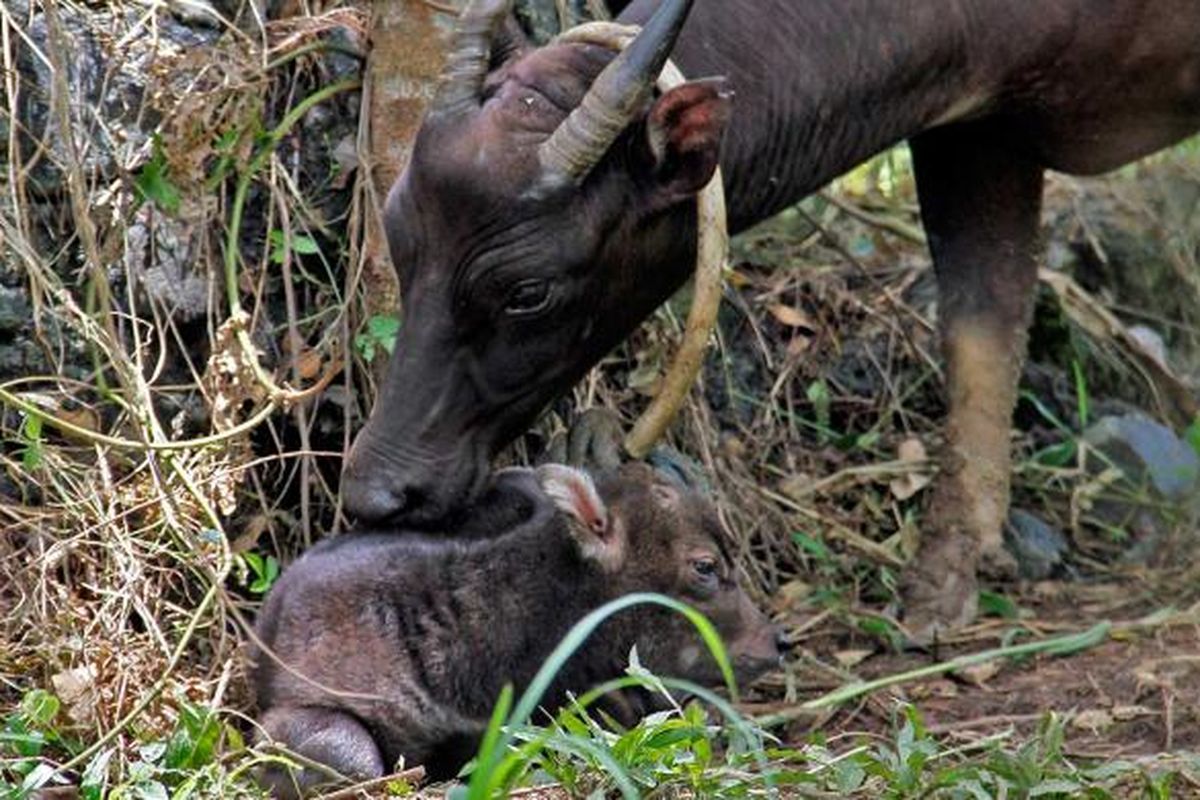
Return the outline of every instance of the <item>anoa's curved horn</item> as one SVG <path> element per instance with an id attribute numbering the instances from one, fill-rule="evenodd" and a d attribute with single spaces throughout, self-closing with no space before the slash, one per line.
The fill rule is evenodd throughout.
<path id="1" fill-rule="evenodd" d="M 600 73 L 581 102 L 539 148 L 541 166 L 549 173 L 579 182 L 587 176 L 646 101 L 692 6 L 694 0 L 664 0 L 633 42 Z"/>
<path id="2" fill-rule="evenodd" d="M 448 54 L 437 91 L 430 107 L 431 112 L 445 114 L 472 107 L 478 104 L 492 49 L 498 31 L 511 6 L 512 0 L 471 0 L 460 16 L 456 26 L 453 45 Z"/>

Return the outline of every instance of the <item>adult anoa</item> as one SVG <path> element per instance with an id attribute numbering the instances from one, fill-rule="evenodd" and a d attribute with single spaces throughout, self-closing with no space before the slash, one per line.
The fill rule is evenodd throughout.
<path id="1" fill-rule="evenodd" d="M 347 458 L 343 485 L 346 508 L 360 518 L 427 525 L 470 502 L 485 478 L 489 458 L 671 294 L 687 277 L 696 244 L 695 195 L 720 163 L 734 233 L 782 209 L 871 155 L 901 140 L 910 139 L 924 222 L 939 280 L 949 410 L 941 467 L 926 515 L 920 552 L 903 579 L 909 625 L 919 634 L 970 619 L 975 611 L 977 565 L 1004 562 L 1001 531 L 1009 497 L 1009 428 L 1040 251 L 1037 230 L 1045 169 L 1087 174 L 1109 170 L 1178 141 L 1200 128 L 1200 0 L 1055 0 L 1051 3 L 991 0 L 696 0 L 634 0 L 619 21 L 646 24 L 638 40 L 617 59 L 608 48 L 576 42 L 530 47 L 510 31 L 506 0 L 473 0 L 462 17 L 443 81 L 415 141 L 411 159 L 388 198 L 385 226 L 405 298 L 405 322 L 376 408 Z M 655 97 L 650 87 L 668 51 L 687 76 L 707 76 Z"/>

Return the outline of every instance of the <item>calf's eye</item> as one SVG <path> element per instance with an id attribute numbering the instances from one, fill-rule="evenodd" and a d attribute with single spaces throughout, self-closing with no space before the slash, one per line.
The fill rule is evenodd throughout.
<path id="1" fill-rule="evenodd" d="M 505 302 L 505 313 L 512 316 L 521 316 L 539 313 L 549 306 L 550 299 L 550 287 L 547 281 L 535 279 L 518 282 L 510 292 Z"/>
<path id="2" fill-rule="evenodd" d="M 718 565 L 714 559 L 697 559 L 692 562 L 692 567 L 698 577 L 707 582 L 716 580 L 718 573 Z"/>

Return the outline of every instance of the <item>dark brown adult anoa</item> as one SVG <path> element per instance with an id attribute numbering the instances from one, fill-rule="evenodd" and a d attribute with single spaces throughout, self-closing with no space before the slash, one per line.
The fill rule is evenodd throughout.
<path id="1" fill-rule="evenodd" d="M 556 464 L 537 468 L 537 485 L 524 490 L 531 498 L 524 522 L 511 523 L 493 538 L 428 537 L 389 534 L 344 536 L 315 547 L 285 572 L 265 604 L 256 630 L 267 650 L 255 653 L 253 674 L 264 731 L 293 751 L 351 778 L 379 777 L 403 755 L 408 765 L 423 764 L 434 778 L 451 777 L 471 755 L 503 685 L 510 682 L 520 694 L 570 627 L 606 601 L 634 592 L 653 591 L 681 599 L 706 614 L 726 641 L 738 679 L 745 682 L 779 663 L 779 632 L 736 584 L 715 510 L 701 495 L 662 478 L 645 465 L 631 463 L 593 483 L 586 473 Z M 606 680 L 623 675 L 632 647 L 650 670 L 710 684 L 721 683 L 719 671 L 689 621 L 658 606 L 630 608 L 602 624 L 557 677 L 544 702 L 550 708 Z M 276 793 L 290 797 L 321 778 L 313 769 L 295 778 L 273 769 L 265 778 Z M 634 696 L 607 709 L 619 716 L 637 706 Z"/>
<path id="2" fill-rule="evenodd" d="M 1090 174 L 1111 169 L 1177 141 L 1200 128 L 1200 0 L 1053 0 L 696 0 L 676 0 L 635 0 L 622 11 L 621 22 L 650 22 L 621 58 L 600 46 L 576 43 L 530 48 L 508 31 L 506 0 L 474 0 L 464 13 L 444 81 L 416 140 L 411 160 L 388 198 L 385 226 L 405 297 L 405 320 L 379 401 L 347 459 L 343 487 L 347 509 L 362 519 L 428 524 L 470 501 L 484 478 L 488 459 L 686 280 L 697 240 L 693 196 L 721 163 L 733 232 L 775 213 L 876 152 L 910 138 L 924 220 L 941 287 L 940 310 L 950 407 L 945 446 L 919 555 L 904 580 L 909 619 L 919 631 L 973 616 L 978 561 L 1002 562 L 1001 530 L 1009 495 L 1009 427 L 1039 253 L 1037 231 L 1044 169 Z M 655 96 L 650 85 L 668 50 L 687 76 L 719 75 Z"/>

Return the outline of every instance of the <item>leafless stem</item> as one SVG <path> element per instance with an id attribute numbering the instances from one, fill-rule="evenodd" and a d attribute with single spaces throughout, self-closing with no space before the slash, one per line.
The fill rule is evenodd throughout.
<path id="1" fill-rule="evenodd" d="M 623 443 L 628 453 L 635 458 L 644 457 L 663 434 L 682 406 L 701 369 L 707 347 L 716 323 L 722 289 L 722 280 L 728 245 L 724 194 L 720 168 L 699 195 L 697 203 L 698 242 L 692 305 L 678 351 L 657 395 L 639 418 Z M 660 88 L 665 90 L 684 82 L 683 76 L 673 64 L 668 62 L 660 79 Z"/>

